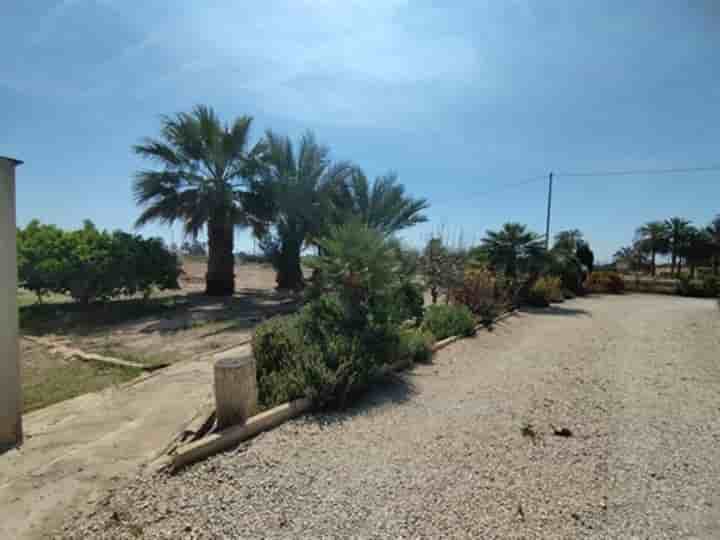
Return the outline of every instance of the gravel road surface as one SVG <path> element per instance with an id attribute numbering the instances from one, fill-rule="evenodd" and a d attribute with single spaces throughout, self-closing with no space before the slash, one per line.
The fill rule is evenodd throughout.
<path id="1" fill-rule="evenodd" d="M 351 411 L 300 418 L 239 447 L 172 476 L 139 477 L 78 515 L 70 516 L 58 537 L 84 539 L 273 538 L 720 538 L 720 312 L 713 301 L 663 296 L 631 295 L 578 299 L 546 310 L 527 311 L 505 321 L 494 331 L 458 343 L 436 355 L 433 365 L 423 365 L 377 389 Z"/>

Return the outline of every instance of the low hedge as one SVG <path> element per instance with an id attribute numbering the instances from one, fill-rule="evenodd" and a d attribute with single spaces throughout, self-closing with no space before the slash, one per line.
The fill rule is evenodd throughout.
<path id="1" fill-rule="evenodd" d="M 585 288 L 592 293 L 600 293 L 621 294 L 625 292 L 625 281 L 619 273 L 610 271 L 597 271 L 590 274 L 585 283 Z"/>
<path id="2" fill-rule="evenodd" d="M 436 340 L 441 340 L 451 336 L 469 336 L 475 334 L 475 321 L 472 313 L 468 307 L 463 305 L 443 305 L 437 304 L 428 307 L 425 312 L 422 328 L 432 334 Z"/>

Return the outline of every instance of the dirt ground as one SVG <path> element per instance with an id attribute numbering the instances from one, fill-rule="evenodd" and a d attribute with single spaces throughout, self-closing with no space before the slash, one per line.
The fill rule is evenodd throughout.
<path id="1" fill-rule="evenodd" d="M 247 342 L 254 326 L 267 317 L 294 309 L 296 301 L 291 295 L 275 291 L 275 274 L 271 266 L 258 264 L 239 264 L 236 268 L 236 294 L 230 299 L 207 298 L 203 294 L 206 263 L 191 261 L 185 264 L 180 291 L 165 291 L 146 306 L 137 299 L 120 300 L 83 312 L 77 304 L 62 303 L 62 298 L 54 298 L 52 303 L 22 308 L 31 316 L 36 310 L 40 315 L 26 323 L 23 333 L 41 337 L 46 341 L 145 365 L 167 364 L 210 356 L 215 352 Z M 124 381 L 139 374 L 131 370 L 111 369 L 51 354 L 50 349 L 23 339 L 21 345 L 21 356 L 26 412 L 42 406 Z M 33 300 L 25 294 L 21 302 L 27 305 Z"/>
<path id="2" fill-rule="evenodd" d="M 351 411 L 303 417 L 173 476 L 140 477 L 68 519 L 57 538 L 87 539 L 356 538 L 691 539 L 720 539 L 720 314 L 715 301 L 667 296 L 629 295 L 578 299 L 543 310 L 527 310 L 475 338 L 461 341 L 439 353 L 432 365 L 422 365 L 373 391 Z"/>

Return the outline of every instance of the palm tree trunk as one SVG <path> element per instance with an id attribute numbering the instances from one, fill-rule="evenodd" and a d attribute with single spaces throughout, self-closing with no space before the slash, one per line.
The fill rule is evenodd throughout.
<path id="1" fill-rule="evenodd" d="M 208 225 L 208 267 L 206 277 L 206 294 L 210 296 L 233 296 L 235 289 L 234 262 L 233 250 L 234 246 L 234 227 L 228 218 L 218 220 L 211 220 Z"/>
<path id="2" fill-rule="evenodd" d="M 278 289 L 301 290 L 304 285 L 304 277 L 302 272 L 300 256 L 302 242 L 295 241 L 294 239 L 282 239 L 281 244 L 278 263 L 276 280 Z"/>
<path id="3" fill-rule="evenodd" d="M 654 249 L 653 249 L 651 253 L 651 274 L 654 278 L 656 275 L 656 253 Z"/>
<path id="4" fill-rule="evenodd" d="M 713 257 L 712 265 L 713 269 L 713 275 L 717 277 L 719 273 L 720 267 L 720 256 L 716 254 Z"/>
<path id="5" fill-rule="evenodd" d="M 675 251 L 673 250 L 671 254 L 671 275 L 675 277 L 676 265 L 677 260 Z"/>

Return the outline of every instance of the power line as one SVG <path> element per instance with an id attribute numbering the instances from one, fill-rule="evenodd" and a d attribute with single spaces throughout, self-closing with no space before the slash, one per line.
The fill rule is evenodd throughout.
<path id="1" fill-rule="evenodd" d="M 720 165 L 714 166 L 678 168 L 656 169 L 621 170 L 611 171 L 588 172 L 560 173 L 556 173 L 555 176 L 572 177 L 587 177 L 610 176 L 648 175 L 659 174 L 693 173 L 697 172 L 720 171 Z"/>

